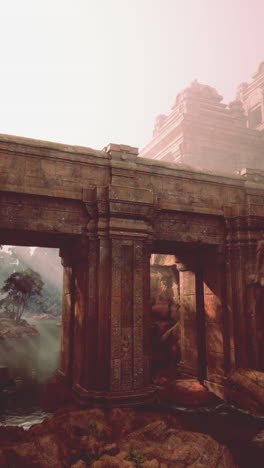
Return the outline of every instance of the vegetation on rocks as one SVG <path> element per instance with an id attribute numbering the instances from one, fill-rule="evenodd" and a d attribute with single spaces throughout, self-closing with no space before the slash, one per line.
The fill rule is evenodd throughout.
<path id="1" fill-rule="evenodd" d="M 33 253 L 29 247 L 12 247 L 0 249 L 1 272 L 0 270 L 0 289 L 4 286 L 5 282 L 9 276 L 16 272 L 22 272 L 30 268 L 40 275 L 43 282 L 42 295 L 31 295 L 26 307 L 25 314 L 38 315 L 47 314 L 51 316 L 57 316 L 61 315 L 61 310 L 62 268 L 57 249 L 41 248 L 36 248 Z"/>
<path id="2" fill-rule="evenodd" d="M 137 449 L 130 449 L 127 454 L 126 453 L 125 459 L 131 461 L 135 464 L 135 467 L 139 468 L 146 460 L 147 462 L 147 458 L 136 450 Z"/>
<path id="3" fill-rule="evenodd" d="M 17 428 L 0 428 L 0 460 L 1 468 L 9 468 L 11 463 L 15 463 L 17 467 L 30 468 L 28 467 L 49 468 L 53 466 L 59 468 L 70 467 L 81 468 L 172 468 L 177 466 L 193 468 L 207 466 L 211 468 L 238 468 L 228 448 L 215 440 L 209 435 L 186 430 L 178 419 L 165 413 L 141 411 L 137 412 L 131 409 L 120 409 L 104 410 L 96 408 L 81 411 L 77 410 L 68 411 L 46 420 L 41 424 L 33 426 L 27 431 Z"/>
<path id="4" fill-rule="evenodd" d="M 6 315 L 15 320 L 15 322 L 19 323 L 27 305 L 32 296 L 39 296 L 42 294 L 43 282 L 40 275 L 36 272 L 29 268 L 21 272 L 15 272 L 10 275 L 5 281 L 4 285 L 1 290 L 2 293 L 5 294 L 4 298 L 0 302 L 0 306 L 4 311 Z"/>
<path id="5" fill-rule="evenodd" d="M 0 340 L 18 339 L 22 338 L 26 338 L 38 335 L 39 334 L 35 326 L 28 324 L 25 320 L 21 319 L 19 323 L 14 320 L 4 313 L 0 313 Z"/>
<path id="6" fill-rule="evenodd" d="M 227 381 L 226 385 L 229 397 L 230 402 L 240 407 L 253 413 L 264 414 L 264 373 L 253 369 L 238 369 L 230 375 Z"/>

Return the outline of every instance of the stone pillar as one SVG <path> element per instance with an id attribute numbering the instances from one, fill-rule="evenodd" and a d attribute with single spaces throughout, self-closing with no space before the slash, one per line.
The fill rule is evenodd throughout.
<path id="1" fill-rule="evenodd" d="M 62 325 L 61 348 L 61 358 L 60 367 L 57 373 L 58 377 L 70 385 L 72 382 L 73 348 L 74 318 L 74 273 L 72 257 L 70 249 L 61 249 L 60 251 L 61 261 L 64 268 L 63 273 L 62 309 Z"/>
<path id="2" fill-rule="evenodd" d="M 205 326 L 206 366 L 207 364 L 207 377 L 205 382 L 208 387 L 221 397 L 224 397 L 224 379 L 226 374 L 229 369 L 230 349 L 229 327 L 226 318 L 225 281 L 225 259 L 220 250 L 212 248 L 204 252 L 203 259 L 204 304 Z"/>
<path id="3" fill-rule="evenodd" d="M 180 318 L 181 340 L 181 359 L 180 368 L 183 375 L 199 378 L 202 374 L 201 363 L 201 349 L 198 334 L 199 321 L 202 303 L 201 298 L 201 293 L 199 285 L 197 268 L 196 259 L 192 257 L 181 258 L 181 262 L 177 260 L 177 268 L 179 272 L 180 304 Z"/>
<path id="4" fill-rule="evenodd" d="M 150 376 L 149 372 L 150 366 L 149 330 L 150 310 L 150 255 L 148 243 L 140 240 L 124 240 L 112 239 L 112 286 L 111 309 L 111 366 L 110 387 L 113 392 L 129 392 L 134 391 L 135 395 L 150 384 Z"/>
<path id="5" fill-rule="evenodd" d="M 75 274 L 74 283 L 75 296 L 74 317 L 74 335 L 73 358 L 73 390 L 83 387 L 96 388 L 96 371 L 98 355 L 98 345 L 99 341 L 98 330 L 98 309 L 97 304 L 99 301 L 98 276 L 99 278 L 98 265 L 99 244 L 98 240 L 93 240 L 89 241 L 85 239 L 79 245 L 77 244 L 74 249 L 74 270 Z M 104 371 L 104 361 L 101 364 L 102 374 Z M 107 288 L 105 293 L 107 296 Z"/>
<path id="6" fill-rule="evenodd" d="M 261 282 L 258 276 L 258 268 L 264 266 L 259 265 L 257 259 L 257 247 L 262 238 L 262 234 L 264 227 L 263 206 L 252 204 L 253 193 L 248 192 L 248 206 L 246 211 L 239 207 L 226 210 L 227 238 L 226 246 L 228 271 L 227 282 L 227 304 L 233 338 L 230 337 L 232 362 L 231 363 L 231 370 L 241 367 L 262 370 L 264 367 L 264 355 L 261 359 L 261 343 L 263 343 L 263 335 L 264 325 L 259 317 L 263 317 L 263 312 L 264 294 L 262 290 Z"/>
<path id="7" fill-rule="evenodd" d="M 83 258 L 76 263 L 75 270 L 75 319 L 73 361 L 73 390 L 79 402 L 83 404 L 93 401 L 97 404 L 121 405 L 142 404 L 153 397 L 154 390 L 150 383 L 150 355 L 149 336 L 150 302 L 149 280 L 150 274 L 150 251 L 148 242 L 136 239 L 104 239 L 87 239 L 88 249 L 83 251 Z"/>
<path id="8" fill-rule="evenodd" d="M 247 316 L 246 297 L 246 288 L 245 261 L 246 259 L 244 255 L 246 246 L 242 246 L 238 243 L 233 243 L 226 246 L 227 254 L 227 281 L 226 285 L 227 289 L 227 306 L 229 326 L 230 344 L 230 371 L 231 371 L 239 367 L 248 367 L 248 348 L 246 314 Z"/>
<path id="9" fill-rule="evenodd" d="M 150 365 L 150 262 L 154 197 L 152 190 L 134 186 L 134 172 L 137 150 L 123 145 L 110 145 L 106 149 L 107 156 L 105 160 L 111 169 L 111 184 L 88 188 L 83 190 L 83 203 L 88 215 L 88 223 L 82 235 L 74 241 L 71 247 L 71 262 L 72 270 L 65 271 L 65 298 L 69 296 L 68 291 L 72 288 L 71 298 L 64 307 L 66 316 L 71 312 L 71 322 L 64 321 L 64 335 L 73 337 L 69 342 L 63 337 L 63 373 L 71 375 L 72 389 L 76 399 L 82 405 L 88 404 L 117 406 L 140 405 L 153 400 L 155 389 L 151 384 Z"/>
<path id="10" fill-rule="evenodd" d="M 224 329 L 225 331 L 225 338 L 227 342 L 226 355 L 226 373 L 232 372 L 236 368 L 235 351 L 235 332 L 234 327 L 233 300 L 233 276 L 232 247 L 226 244 L 225 249 L 225 297 L 226 301 L 225 320 L 226 325 Z"/>
<path id="11" fill-rule="evenodd" d="M 81 244 L 75 246 L 75 318 L 73 356 L 73 390 L 78 401 L 83 404 L 93 401 L 97 404 L 116 405 L 132 405 L 143 404 L 153 398 L 154 389 L 151 385 L 150 364 L 150 282 L 151 227 L 150 223 L 153 207 L 153 193 L 149 190 L 131 186 L 121 186 L 112 184 L 108 187 L 101 187 L 85 192 L 85 203 L 90 219 Z M 116 178 L 121 165 L 132 164 L 123 153 L 111 148 L 113 178 Z M 123 183 L 123 178 L 117 180 Z"/>
<path id="12" fill-rule="evenodd" d="M 263 339 L 264 335 L 264 287 L 257 283 L 254 284 L 248 285 L 247 290 L 247 301 L 249 309 L 249 328 L 251 336 L 251 342 L 249 350 L 249 367 L 264 372 L 264 343 Z"/>

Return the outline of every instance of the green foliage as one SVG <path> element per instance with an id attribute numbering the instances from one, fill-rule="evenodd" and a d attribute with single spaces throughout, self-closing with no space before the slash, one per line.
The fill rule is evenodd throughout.
<path id="1" fill-rule="evenodd" d="M 126 454 L 125 459 L 134 463 L 137 468 L 140 468 L 141 464 L 148 460 L 147 459 L 147 458 L 135 449 L 132 449 Z"/>
<path id="2" fill-rule="evenodd" d="M 14 246 L 0 250 L 0 260 L 1 264 L 0 273 L 0 291 L 5 281 L 12 273 L 30 268 L 39 273 L 44 283 L 41 297 L 37 295 L 31 297 L 26 307 L 26 313 L 32 314 L 36 315 L 46 313 L 52 316 L 60 316 L 62 307 L 62 296 L 61 292 L 62 284 L 62 268 L 57 249 L 36 248 L 32 256 L 29 247 L 16 247 Z"/>
<path id="3" fill-rule="evenodd" d="M 4 285 L 1 289 L 2 294 L 3 293 L 7 295 L 0 301 L 0 307 L 3 307 L 4 311 L 18 322 L 20 321 L 26 305 L 27 305 L 31 297 L 36 296 L 41 296 L 42 290 L 44 284 L 42 280 L 40 274 L 29 268 L 21 272 L 14 272 L 5 280 Z"/>

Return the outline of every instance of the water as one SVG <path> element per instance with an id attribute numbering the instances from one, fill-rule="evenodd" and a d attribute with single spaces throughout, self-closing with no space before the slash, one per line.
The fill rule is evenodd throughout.
<path id="1" fill-rule="evenodd" d="M 49 319 L 41 320 L 36 320 L 28 319 L 28 322 L 36 326 L 40 334 L 39 336 L 19 340 L 10 340 L 0 343 L 0 364 L 8 366 L 12 383 L 0 396 L 0 426 L 12 425 L 21 426 L 27 429 L 32 425 L 43 421 L 47 417 L 52 415 L 42 410 L 41 406 L 43 393 L 45 384 L 53 378 L 55 372 L 59 365 L 61 336 L 61 329 L 56 324 L 58 320 Z"/>
<path id="2" fill-rule="evenodd" d="M 22 407 L 8 408 L 2 411 L 0 415 L 0 426 L 19 426 L 27 430 L 33 425 L 41 423 L 45 419 L 53 415 L 44 411 L 38 406 L 30 406 L 28 407 Z"/>

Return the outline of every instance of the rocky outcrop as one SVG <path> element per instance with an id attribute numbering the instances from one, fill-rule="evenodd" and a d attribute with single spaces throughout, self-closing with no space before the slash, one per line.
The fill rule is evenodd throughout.
<path id="1" fill-rule="evenodd" d="M 171 427 L 162 419 L 153 422 L 128 435 L 126 439 L 120 443 L 120 447 L 122 451 L 128 453 L 135 449 L 153 463 L 152 464 L 158 468 L 162 466 L 173 467 L 203 467 L 210 466 L 210 468 L 217 467 L 227 468 L 236 466 L 228 449 L 217 442 L 208 435 L 199 433 L 189 432 Z"/>
<path id="2" fill-rule="evenodd" d="M 193 407 L 213 406 L 219 404 L 221 400 L 220 400 L 212 393 L 208 389 L 202 385 L 195 379 L 173 379 L 171 380 L 165 377 L 160 377 L 156 379 L 156 382 L 159 386 L 158 394 L 161 400 L 170 402 L 177 406 L 195 408 Z"/>
<path id="3" fill-rule="evenodd" d="M 29 324 L 24 320 L 17 322 L 1 312 L 0 317 L 0 340 L 5 340 L 26 338 L 36 336 L 40 335 L 39 334 L 35 326 Z"/>
<path id="4" fill-rule="evenodd" d="M 13 465 L 19 468 L 48 468 L 52 467 L 59 468 L 67 467 L 82 468 L 131 468 L 135 467 L 150 468 L 197 467 L 224 468 L 233 468 L 237 467 L 228 448 L 217 442 L 210 436 L 202 433 L 186 431 L 175 417 L 165 413 L 138 411 L 117 408 L 111 410 L 93 409 L 81 411 L 71 411 L 46 420 L 41 424 L 32 426 L 28 432 L 17 428 L 0 428 L 0 468 L 7 468 Z"/>
<path id="5" fill-rule="evenodd" d="M 227 381 L 227 393 L 229 401 L 244 409 L 254 413 L 259 413 L 264 414 L 264 373 L 262 372 L 250 369 L 237 369 L 234 373 L 230 375 Z"/>

